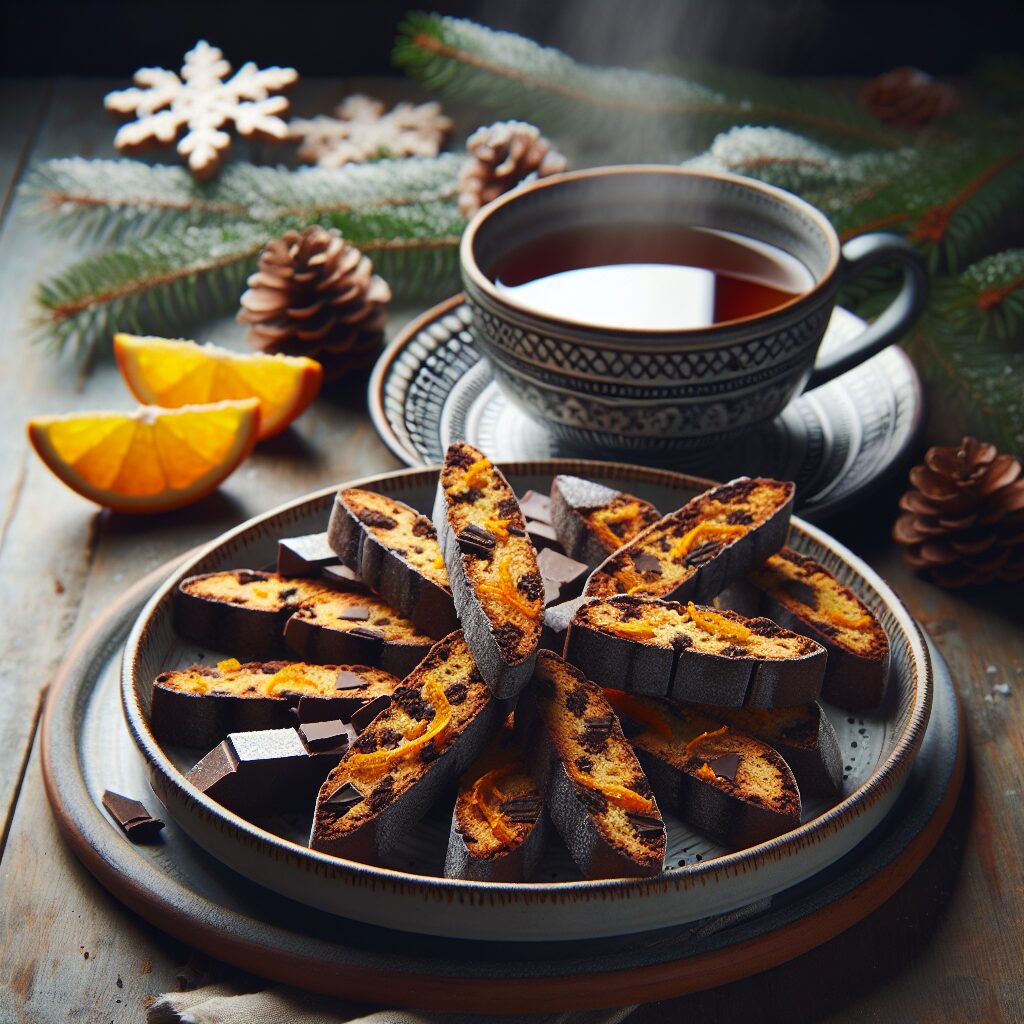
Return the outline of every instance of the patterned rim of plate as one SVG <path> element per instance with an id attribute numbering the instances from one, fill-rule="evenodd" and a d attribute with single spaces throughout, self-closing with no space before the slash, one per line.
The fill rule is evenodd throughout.
<path id="1" fill-rule="evenodd" d="M 920 380 L 907 354 L 893 345 L 863 365 L 795 400 L 771 424 L 730 453 L 710 455 L 705 462 L 685 467 L 688 472 L 725 477 L 753 472 L 796 480 L 802 516 L 823 519 L 863 494 L 900 462 L 917 437 L 924 413 Z M 494 382 L 490 370 L 472 341 L 469 311 L 458 294 L 422 314 L 400 331 L 377 361 L 368 386 L 368 406 L 374 426 L 387 447 L 406 465 L 421 466 L 439 462 L 447 442 L 457 435 L 485 448 L 498 431 L 485 432 L 497 417 L 504 416 L 502 437 L 521 436 L 520 426 L 533 435 L 532 442 L 492 453 L 500 459 L 593 457 L 597 454 L 562 450 L 525 416 L 517 413 Z M 822 349 L 839 344 L 862 324 L 859 319 L 838 308 Z M 752 467 L 744 460 L 752 444 L 760 462 Z M 682 468 L 663 458 L 649 460 L 648 465 Z"/>
<path id="2" fill-rule="evenodd" d="M 331 487 L 285 504 L 220 536 L 175 572 L 147 603 L 131 631 L 123 657 L 122 703 L 133 738 L 149 765 L 153 789 L 171 813 L 199 844 L 248 877 L 297 900 L 310 902 L 312 881 L 318 883 L 318 906 L 349 917 L 409 930 L 404 917 L 418 908 L 413 930 L 484 938 L 531 939 L 540 923 L 553 939 L 648 930 L 689 920 L 677 897 L 727 883 L 724 899 L 737 901 L 713 912 L 721 912 L 745 904 L 764 882 L 761 871 L 777 872 L 790 885 L 792 871 L 814 871 L 864 836 L 897 798 L 923 737 L 930 710 L 932 669 L 920 630 L 897 596 L 867 565 L 820 530 L 794 517 L 791 542 L 805 548 L 841 578 L 856 585 L 891 637 L 893 672 L 904 681 L 894 699 L 893 745 L 864 783 L 821 815 L 781 837 L 752 848 L 669 870 L 654 878 L 518 883 L 465 882 L 359 863 L 319 853 L 274 834 L 230 812 L 191 786 L 151 733 L 145 708 L 153 675 L 167 667 L 163 660 L 174 642 L 169 608 L 178 582 L 189 575 L 235 564 L 251 546 L 271 552 L 279 536 L 308 531 L 325 520 L 337 488 Z M 696 492 L 708 482 L 665 470 L 590 461 L 545 460 L 503 464 L 510 478 L 566 473 Z M 436 470 L 404 470 L 353 481 L 345 486 L 371 486 L 398 493 L 436 485 Z M 594 907 L 619 906 L 617 915 L 595 917 Z M 622 901 L 636 901 L 631 915 Z"/>

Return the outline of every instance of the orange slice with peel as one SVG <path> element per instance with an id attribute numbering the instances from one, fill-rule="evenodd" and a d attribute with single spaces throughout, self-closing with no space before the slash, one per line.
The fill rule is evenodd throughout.
<path id="1" fill-rule="evenodd" d="M 322 387 L 323 371 L 320 363 L 305 357 L 235 352 L 209 344 L 200 345 L 192 341 L 137 336 L 121 333 L 114 337 L 114 352 L 121 372 L 130 390 L 141 403 L 172 408 L 190 405 L 256 397 L 260 403 L 261 422 L 259 440 L 264 440 L 282 431 L 309 406 Z"/>
<path id="2" fill-rule="evenodd" d="M 40 458 L 67 485 L 81 495 L 115 511 L 131 513 L 155 513 L 182 507 L 212 492 L 250 454 L 259 434 L 259 400 L 253 398 L 168 410 L 145 405 L 134 412 L 90 412 L 32 418 L 28 424 L 28 436 Z"/>

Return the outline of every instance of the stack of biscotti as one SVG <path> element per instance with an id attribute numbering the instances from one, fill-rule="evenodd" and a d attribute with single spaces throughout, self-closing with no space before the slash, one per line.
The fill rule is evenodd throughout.
<path id="1" fill-rule="evenodd" d="M 755 597 L 752 607 L 790 629 L 813 638 L 828 651 L 828 663 L 821 695 L 830 702 L 852 710 L 864 710 L 876 707 L 882 702 L 889 670 L 889 643 L 884 627 L 855 593 L 839 581 L 820 563 L 789 548 L 784 548 L 746 576 L 746 584 Z"/>
<path id="2" fill-rule="evenodd" d="M 667 838 L 661 814 L 645 774 L 600 688 L 585 679 L 582 673 L 550 651 L 540 651 L 532 684 L 521 696 L 515 715 L 515 725 L 530 771 L 545 800 L 548 813 L 581 871 L 587 878 L 651 876 L 662 871 Z"/>
<path id="3" fill-rule="evenodd" d="M 660 519 L 660 514 L 653 505 L 630 494 L 576 476 L 558 475 L 552 482 L 550 497 L 551 519 L 558 539 L 568 557 L 596 566 L 621 547 Z"/>
<path id="4" fill-rule="evenodd" d="M 422 663 L 392 694 L 390 707 L 373 721 L 328 776 L 318 795 L 309 845 L 314 849 L 361 861 L 375 861 L 423 816 L 442 791 L 464 771 L 509 714 L 507 706 L 495 698 L 482 679 L 461 630 L 436 643 Z"/>
<path id="5" fill-rule="evenodd" d="M 667 701 L 606 690 L 609 703 L 623 717 L 639 726 L 631 736 L 632 745 L 661 806 L 732 849 L 740 849 L 770 840 L 800 825 L 801 795 L 790 767 L 772 746 L 684 706 Z"/>
<path id="6" fill-rule="evenodd" d="M 395 498 L 356 488 L 341 490 L 336 498 L 328 529 L 328 541 L 343 563 L 358 573 L 363 582 L 419 630 L 438 639 L 457 629 L 459 625 L 434 525 L 429 518 Z"/>
<path id="7" fill-rule="evenodd" d="M 463 631 L 484 680 L 499 699 L 516 696 L 531 677 L 540 639 L 543 616 L 544 583 L 538 569 L 536 553 L 525 532 L 525 521 L 514 493 L 503 474 L 479 451 L 462 441 L 449 446 L 440 476 L 434 514 L 443 556 Z"/>
<path id="8" fill-rule="evenodd" d="M 445 864 L 445 877 L 485 881 L 521 881 L 531 877 L 542 851 L 544 823 L 542 797 L 523 760 L 510 725 L 506 724 L 462 777 L 452 819 Z"/>
<path id="9" fill-rule="evenodd" d="M 214 666 L 199 665 L 159 674 L 153 682 L 149 725 L 160 742 L 210 748 L 230 733 L 289 727 L 294 724 L 293 710 L 301 699 L 308 713 L 318 704 L 333 717 L 344 717 L 378 696 L 390 696 L 400 680 L 382 670 L 363 666 L 317 665 L 282 661 L 240 664 L 236 659 L 227 659 Z"/>
<path id="10" fill-rule="evenodd" d="M 734 612 L 702 606 L 627 596 L 589 602 L 578 609 L 569 627 L 565 651 L 567 659 L 597 683 L 629 691 L 724 706 L 768 708 L 799 705 L 815 700 L 820 692 L 827 652 L 811 638 L 786 630 L 767 618 L 748 619 Z"/>

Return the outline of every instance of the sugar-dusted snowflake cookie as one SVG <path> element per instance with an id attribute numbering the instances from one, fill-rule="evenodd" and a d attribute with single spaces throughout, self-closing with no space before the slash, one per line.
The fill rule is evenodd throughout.
<path id="1" fill-rule="evenodd" d="M 389 112 L 383 102 L 365 95 L 355 94 L 347 98 L 335 108 L 334 117 L 320 116 L 308 120 L 296 119 L 289 123 L 290 138 L 302 142 L 297 154 L 301 160 L 334 169 L 350 162 L 361 162 L 379 157 L 436 156 L 452 124 L 436 101 L 415 105 L 405 102 L 399 103 Z"/>
<path id="2" fill-rule="evenodd" d="M 154 142 L 172 144 L 183 128 L 187 130 L 177 143 L 177 151 L 188 160 L 189 168 L 197 178 L 207 178 L 216 172 L 230 146 L 231 136 L 222 128 L 230 122 L 242 136 L 259 136 L 282 140 L 288 136 L 288 127 L 278 115 L 287 112 L 288 100 L 271 94 L 293 84 L 299 78 L 296 69 L 277 67 L 261 69 L 249 61 L 228 79 L 232 67 L 220 50 L 201 40 L 185 56 L 180 74 L 161 68 L 141 68 L 133 78 L 138 87 L 112 92 L 105 97 L 105 108 L 123 114 L 134 114 L 137 119 L 121 126 L 114 139 L 118 150 L 131 150 Z"/>

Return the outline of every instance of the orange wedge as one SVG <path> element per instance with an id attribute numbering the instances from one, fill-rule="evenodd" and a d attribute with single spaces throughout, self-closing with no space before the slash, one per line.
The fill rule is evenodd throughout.
<path id="1" fill-rule="evenodd" d="M 82 496 L 119 512 L 150 513 L 166 511 L 192 503 L 215 489 L 250 454 L 259 434 L 259 401 L 251 399 L 167 410 L 144 405 L 133 413 L 101 412 L 36 417 L 28 423 L 28 437 L 42 460 L 63 482 Z"/>
<path id="2" fill-rule="evenodd" d="M 320 390 L 323 378 L 322 366 L 313 359 L 294 356 L 238 353 L 211 345 L 199 345 L 192 341 L 137 336 L 120 333 L 114 337 L 114 351 L 122 374 L 130 390 L 140 402 L 170 408 L 251 397 L 260 400 L 261 424 L 259 441 L 281 432 L 309 406 Z"/>

